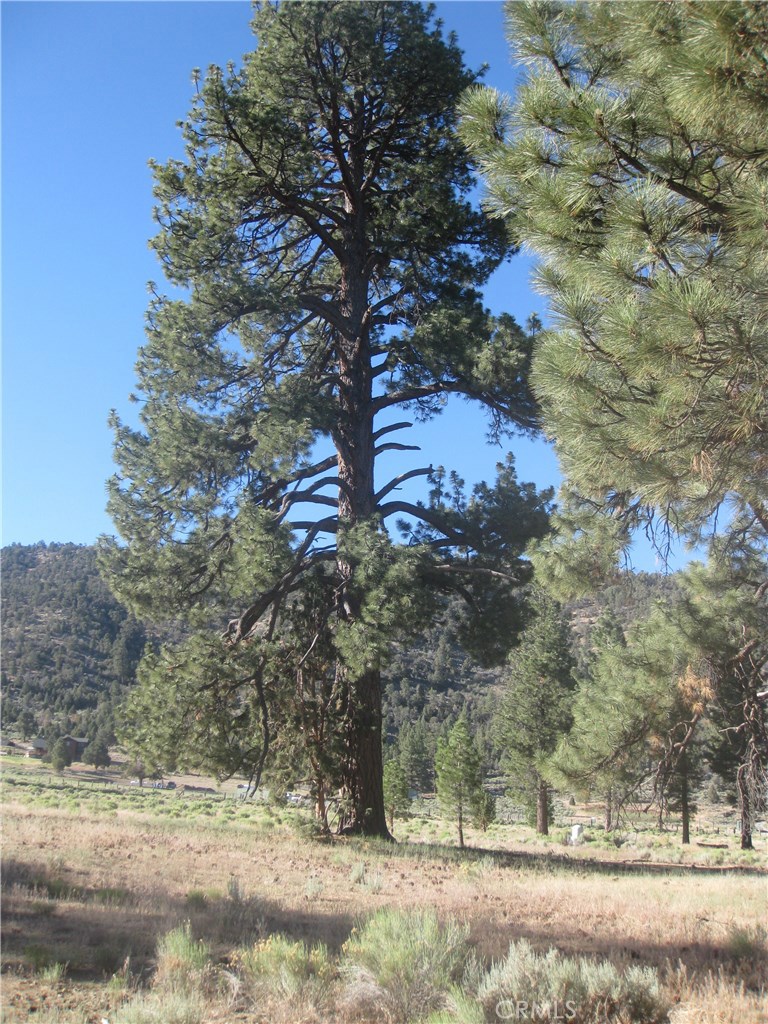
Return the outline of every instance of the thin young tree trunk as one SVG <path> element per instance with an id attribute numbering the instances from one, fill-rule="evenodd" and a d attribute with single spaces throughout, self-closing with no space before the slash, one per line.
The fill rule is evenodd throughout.
<path id="1" fill-rule="evenodd" d="M 548 785 L 543 779 L 539 779 L 537 798 L 537 806 L 536 827 L 537 833 L 544 835 L 548 835 L 549 831 L 549 813 L 548 800 L 549 790 Z"/>
<path id="2" fill-rule="evenodd" d="M 610 786 L 606 793 L 605 800 L 605 829 L 607 833 L 613 830 L 613 806 L 612 791 Z"/>
<path id="3" fill-rule="evenodd" d="M 690 812 L 689 789 L 689 781 L 688 760 L 686 752 L 683 752 L 679 763 L 679 767 L 681 779 L 681 803 L 682 825 L 682 843 L 686 845 L 690 843 Z"/>
<path id="4" fill-rule="evenodd" d="M 328 831 L 328 810 L 325 798 L 325 790 L 322 778 L 318 775 L 315 782 L 317 788 L 315 806 L 315 814 L 316 818 L 320 823 L 324 831 Z"/>

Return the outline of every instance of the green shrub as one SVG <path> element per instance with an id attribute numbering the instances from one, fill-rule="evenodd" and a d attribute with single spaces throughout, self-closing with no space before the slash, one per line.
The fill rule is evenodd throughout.
<path id="1" fill-rule="evenodd" d="M 468 957 L 468 927 L 452 922 L 442 926 L 433 910 L 404 912 L 386 908 L 375 914 L 354 932 L 343 948 L 342 970 L 348 986 L 348 1001 L 375 1008 L 379 1018 L 391 1021 L 395 1024 L 421 1020 L 444 1004 L 448 992 L 461 975 Z"/>
<path id="2" fill-rule="evenodd" d="M 365 880 L 367 868 L 364 862 L 360 861 L 355 863 L 350 870 L 350 882 L 353 884 L 362 885 Z"/>
<path id="3" fill-rule="evenodd" d="M 318 899 L 324 890 L 324 885 L 321 879 L 310 877 L 306 883 L 304 890 L 305 897 L 308 901 L 312 902 Z"/>
<path id="4" fill-rule="evenodd" d="M 729 932 L 726 942 L 726 949 L 731 958 L 738 960 L 760 960 L 765 958 L 768 953 L 768 933 L 764 927 L 758 925 L 753 927 L 733 926 Z"/>
<path id="5" fill-rule="evenodd" d="M 294 941 L 280 934 L 275 934 L 239 953 L 237 959 L 243 976 L 251 981 L 267 983 L 271 987 L 276 987 L 288 994 L 296 991 L 303 985 L 313 980 L 318 980 L 325 983 L 330 980 L 334 972 L 333 963 L 326 947 L 321 943 L 310 946 L 300 941 Z"/>
<path id="6" fill-rule="evenodd" d="M 169 932 L 159 940 L 157 948 L 157 966 L 154 985 L 167 988 L 181 988 L 192 989 L 201 987 L 210 962 L 210 948 L 201 940 L 195 940 L 191 933 L 190 921 Z"/>
<path id="7" fill-rule="evenodd" d="M 325 946 L 321 944 L 309 946 L 302 942 L 292 941 L 278 933 L 242 951 L 233 958 L 243 991 L 265 1020 L 291 1022 L 301 1020 L 333 1019 L 328 1016 L 332 1004 L 331 997 L 336 974 L 334 965 Z"/>
<path id="8" fill-rule="evenodd" d="M 198 890 L 191 890 L 187 893 L 186 900 L 186 904 L 189 909 L 194 910 L 202 910 L 206 908 L 208 904 L 208 899 L 205 892 Z"/>
<path id="9" fill-rule="evenodd" d="M 528 942 L 522 940 L 511 945 L 507 958 L 490 969 L 479 984 L 477 994 L 489 1021 L 512 1016 L 524 1005 L 542 1023 L 566 1018 L 574 1024 L 621 1024 L 630 1020 L 634 1024 L 659 1024 L 666 1019 L 669 1007 L 663 996 L 656 972 L 650 968 L 630 968 L 622 975 L 611 963 L 562 956 L 557 950 L 551 949 L 545 954 L 537 954 Z"/>
<path id="10" fill-rule="evenodd" d="M 233 876 L 228 881 L 227 894 L 217 911 L 216 917 L 221 939 L 236 945 L 254 941 L 264 935 L 265 927 L 262 904 L 257 896 L 245 896 L 237 878 Z M 209 898 L 214 894 L 209 893 Z"/>
<path id="11" fill-rule="evenodd" d="M 126 905 L 130 898 L 130 892 L 123 888 L 108 887 L 97 889 L 93 894 L 94 902 L 102 905 L 120 907 Z"/>
<path id="12" fill-rule="evenodd" d="M 446 997 L 445 1002 L 445 1008 L 430 1015 L 426 1020 L 426 1024 L 485 1024 L 486 1019 L 481 1004 L 470 995 L 456 985 Z"/>
<path id="13" fill-rule="evenodd" d="M 630 966 L 624 974 L 625 992 L 623 999 L 623 1005 L 628 1012 L 630 1021 L 658 1021 L 666 1019 L 667 1012 L 669 1008 L 668 1002 L 662 990 L 657 973 L 653 968 L 646 967 Z"/>
<path id="14" fill-rule="evenodd" d="M 206 1018 L 204 1001 L 200 993 L 194 990 L 172 989 L 167 991 L 156 991 L 140 994 L 116 1011 L 110 1018 L 114 1024 L 202 1024 Z"/>
<path id="15" fill-rule="evenodd" d="M 31 879 L 31 886 L 34 891 L 39 894 L 45 896 L 50 900 L 64 900 L 76 898 L 81 894 L 76 890 L 63 879 L 55 877 L 41 876 Z"/>
<path id="16" fill-rule="evenodd" d="M 384 874 L 380 871 L 375 871 L 368 874 L 367 872 L 362 884 L 370 893 L 377 893 L 381 892 L 384 886 Z"/>
<path id="17" fill-rule="evenodd" d="M 43 968 L 39 972 L 41 980 L 49 984 L 55 984 L 63 980 L 66 974 L 66 965 L 58 962 L 54 962 Z"/>

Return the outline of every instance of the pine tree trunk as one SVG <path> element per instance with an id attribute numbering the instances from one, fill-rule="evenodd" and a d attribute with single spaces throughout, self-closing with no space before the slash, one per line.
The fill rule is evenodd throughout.
<path id="1" fill-rule="evenodd" d="M 458 822 L 459 844 L 460 848 L 464 850 L 465 842 L 464 844 L 463 823 L 463 819 L 462 806 L 459 802 L 458 813 Z"/>
<path id="2" fill-rule="evenodd" d="M 737 772 L 737 788 L 741 819 L 741 850 L 753 850 L 752 833 L 752 811 L 749 788 L 747 765 L 741 765 Z"/>
<path id="3" fill-rule="evenodd" d="M 379 671 L 372 671 L 354 682 L 348 708 L 345 739 L 345 751 L 342 766 L 341 807 L 339 831 L 344 834 L 358 834 L 391 838 L 387 823 L 383 794 L 382 723 L 380 677 Z"/>
<path id="4" fill-rule="evenodd" d="M 610 787 L 605 794 L 605 831 L 608 832 L 612 831 L 613 827 L 613 808 L 612 791 Z"/>
<path id="5" fill-rule="evenodd" d="M 316 818 L 320 823 L 324 831 L 328 831 L 327 808 L 322 780 L 316 780 L 317 788 L 315 807 L 315 814 Z"/>
<path id="6" fill-rule="evenodd" d="M 347 259 L 342 269 L 340 305 L 347 325 L 337 336 L 337 365 L 339 380 L 339 415 L 333 434 L 338 460 L 338 541 L 342 543 L 345 530 L 370 521 L 376 506 L 374 480 L 375 445 L 372 406 L 373 399 L 367 263 L 368 257 L 364 203 L 359 196 L 350 193 L 344 202 L 348 217 L 344 232 Z M 370 668 L 357 678 L 352 678 L 350 668 L 339 667 L 347 676 L 347 711 L 344 734 L 345 746 L 342 769 L 340 831 L 390 838 L 383 795 L 382 726 L 381 678 L 379 668 Z M 346 623 L 360 619 L 362 596 L 356 585 L 355 567 L 341 555 L 337 565 L 340 580 L 338 613 Z M 362 180 L 362 149 L 353 143 L 348 156 L 353 177 L 359 184 Z"/>
<path id="7" fill-rule="evenodd" d="M 377 667 L 369 669 L 357 678 L 352 678 L 350 668 L 339 667 L 347 676 L 347 717 L 345 725 L 345 750 L 342 773 L 342 831 L 391 838 L 387 825 L 383 794 L 381 673 Z M 342 486 L 339 493 L 339 539 L 345 529 L 370 520 L 375 504 L 373 480 L 374 450 L 372 419 L 367 406 L 364 413 L 357 399 L 371 390 L 370 374 L 348 366 L 341 375 L 348 385 L 344 390 L 347 396 L 346 413 L 337 433 L 338 471 Z M 341 580 L 339 616 L 347 623 L 360 619 L 362 598 L 356 587 L 354 566 L 341 557 L 337 565 Z"/>
<path id="8" fill-rule="evenodd" d="M 536 829 L 538 834 L 544 835 L 548 835 L 549 831 L 549 814 L 548 799 L 549 791 L 548 784 L 541 778 L 538 785 L 537 802 Z"/>
<path id="9" fill-rule="evenodd" d="M 680 760 L 681 793 L 682 835 L 682 843 L 686 845 L 690 844 L 690 812 L 688 760 L 687 755 L 684 751 Z"/>

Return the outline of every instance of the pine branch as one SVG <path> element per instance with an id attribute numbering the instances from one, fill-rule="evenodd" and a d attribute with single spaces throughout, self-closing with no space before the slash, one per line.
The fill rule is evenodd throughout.
<path id="1" fill-rule="evenodd" d="M 374 500 L 377 506 L 381 499 L 401 484 L 408 480 L 421 476 L 429 476 L 433 471 L 433 467 L 415 469 L 400 475 L 392 480 L 379 490 L 374 496 Z M 391 444 L 379 447 L 376 451 L 377 454 L 384 450 L 392 448 L 399 450 L 419 450 L 417 446 L 404 446 Z"/>

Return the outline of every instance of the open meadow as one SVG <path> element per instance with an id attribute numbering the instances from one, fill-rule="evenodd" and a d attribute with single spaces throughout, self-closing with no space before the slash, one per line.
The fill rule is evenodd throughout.
<path id="1" fill-rule="evenodd" d="M 765 1016 L 766 874 L 764 851 L 741 853 L 735 836 L 701 837 L 683 853 L 675 833 L 625 832 L 620 846 L 587 828 L 584 846 L 567 847 L 562 826 L 544 843 L 526 826 L 495 824 L 485 833 L 469 831 L 467 850 L 458 850 L 450 824 L 426 815 L 394 823 L 398 844 L 318 837 L 305 810 L 240 802 L 234 793 L 156 790 L 95 781 L 86 773 L 60 776 L 18 762 L 3 772 L 3 1020 L 111 1024 L 223 1022 L 417 1021 L 474 1022 L 514 1019 L 758 1024 Z"/>

